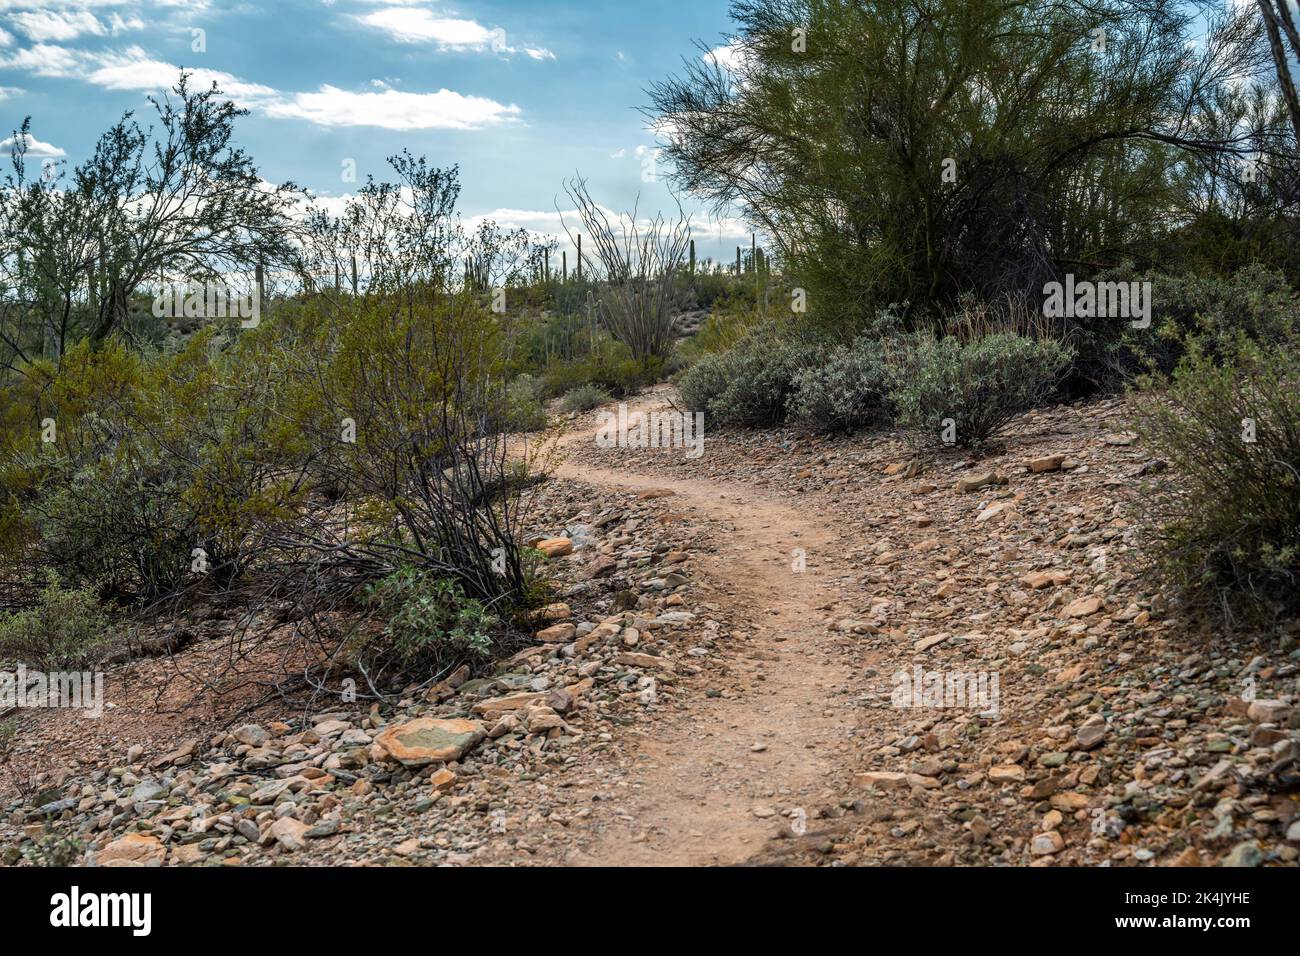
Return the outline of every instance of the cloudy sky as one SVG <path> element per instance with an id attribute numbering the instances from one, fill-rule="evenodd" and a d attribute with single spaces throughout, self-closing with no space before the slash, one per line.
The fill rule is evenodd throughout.
<path id="1" fill-rule="evenodd" d="M 728 27 L 727 0 L 263 0 L 0 0 L 0 116 L 5 136 L 30 114 L 35 153 L 82 161 L 100 133 L 128 108 L 147 120 L 146 95 L 170 87 L 182 66 L 219 85 L 252 114 L 240 122 L 239 137 L 269 181 L 291 179 L 334 201 L 356 186 L 343 178 L 354 162 L 358 181 L 386 175 L 385 157 L 405 147 L 439 165 L 461 164 L 461 213 L 550 233 L 558 231 L 556 204 L 564 178 L 580 170 L 603 205 L 624 210 L 640 197 L 642 211 L 672 207 L 663 178 L 645 182 L 653 140 L 636 108 L 646 103 L 645 88 L 699 54 L 692 41 L 716 45 Z M 701 256 L 732 249 L 744 228 L 733 220 L 718 224 L 692 208 Z"/>

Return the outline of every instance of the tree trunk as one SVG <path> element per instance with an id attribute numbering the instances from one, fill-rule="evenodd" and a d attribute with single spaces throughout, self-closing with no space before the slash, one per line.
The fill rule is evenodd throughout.
<path id="1" fill-rule="evenodd" d="M 1300 145 L 1300 101 L 1288 64 L 1287 52 L 1282 41 L 1280 26 L 1284 15 L 1288 38 L 1291 42 L 1293 55 L 1300 56 L 1295 27 L 1288 9 L 1281 16 L 1275 8 L 1273 0 L 1256 0 L 1263 17 L 1282 94 L 1286 104 L 1298 145 Z M 1284 8 L 1288 0 L 1280 0 Z"/>

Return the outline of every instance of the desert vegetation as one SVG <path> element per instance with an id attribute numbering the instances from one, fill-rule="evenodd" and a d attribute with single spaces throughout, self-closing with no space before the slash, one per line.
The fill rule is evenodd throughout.
<path id="1" fill-rule="evenodd" d="M 211 697 L 251 691 L 239 714 L 271 701 L 322 717 L 284 747 L 298 748 L 364 800 L 376 752 L 401 766 L 375 779 L 433 782 L 433 803 L 450 792 L 461 757 L 489 738 L 494 771 L 532 783 L 554 764 L 570 769 L 578 715 L 602 721 L 596 761 L 628 708 L 659 708 L 728 637 L 763 630 L 740 612 L 805 617 L 842 599 L 790 604 L 772 570 L 729 552 L 753 589 L 730 612 L 687 610 L 695 550 L 726 532 L 763 544 L 769 519 L 781 532 L 780 569 L 832 551 L 867 609 L 831 623 L 843 640 L 888 638 L 918 653 L 977 644 L 991 611 L 920 637 L 901 622 L 904 588 L 923 580 L 944 600 L 972 561 L 1038 561 L 1016 573 L 1015 605 L 1107 566 L 1098 544 L 1137 541 L 1147 580 L 1126 579 L 1120 628 L 1171 611 L 1194 633 L 1266 637 L 1291 656 L 1300 601 L 1300 107 L 1290 69 L 1300 44 L 1288 5 L 1139 0 L 735 0 L 725 48 L 706 46 L 651 86 L 640 104 L 679 202 L 670 210 L 608 209 L 580 172 L 555 186 L 564 236 L 462 219 L 462 170 L 406 149 L 332 206 L 295 182 L 268 183 L 239 138 L 245 109 L 190 74 L 103 133 L 86 161 L 35 168 L 30 118 L 16 129 L 0 200 L 0 662 L 47 670 L 99 668 L 161 654 Z M 1074 501 L 1052 506 L 1051 540 L 1079 554 L 1044 557 L 1046 530 L 965 552 L 936 536 L 901 547 L 863 533 L 843 547 L 787 500 L 750 512 L 726 496 L 767 468 L 790 490 L 848 447 L 854 468 L 990 495 L 978 528 L 1004 528 L 1021 502 L 993 464 L 1017 454 L 1029 424 L 1069 438 L 1091 409 L 1124 429 L 1092 440 L 1152 456 L 1105 486 L 1140 481 L 1143 493 L 1105 503 L 1101 520 Z M 638 476 L 636 450 L 614 468 L 571 437 L 600 414 L 621 427 L 641 397 L 670 437 L 698 414 L 739 460 L 726 493 L 691 496 L 687 465 Z M 257 809 L 282 797 L 246 780 L 220 852 L 334 838 L 339 821 Z M 1104 609 L 1101 584 L 1006 624 L 1009 661 L 1036 639 L 1051 653 L 1074 640 L 1091 652 L 1107 634 L 1079 623 Z M 1103 843 L 1114 820 L 1143 817 L 1129 792 L 1103 805 L 1057 802 L 1031 778 L 1036 808 L 1061 819 L 979 861 L 1017 862 L 1058 853 L 1063 810 Z M 1084 767 L 1102 737 L 1065 726 L 1108 694 L 1072 696 L 1085 664 L 1044 701 L 1077 746 L 1038 765 L 1085 789 L 1111 783 Z M 925 789 L 956 778 L 929 726 L 874 748 L 916 757 L 907 774 L 866 772 L 871 786 Z M 697 257 L 690 207 L 741 217 L 754 233 L 732 263 Z M 457 745 L 409 760 L 384 723 L 441 705 Z M 253 773 L 275 766 L 264 729 L 247 724 L 212 746 Z M 1280 749 L 1292 711 L 1264 708 L 1251 746 Z M 1242 667 L 1182 656 L 1156 673 L 1236 675 Z M 1026 474 L 1088 474 L 1062 452 L 1025 461 Z M 779 675 L 804 700 L 826 693 L 823 656 L 806 677 Z M 879 521 L 931 527 L 919 502 L 893 500 Z M 929 553 L 944 567 L 889 586 L 881 575 Z M 22 861 L 68 860 L 81 851 L 28 839 Z M 190 672 L 180 652 L 219 631 L 219 648 Z M 993 843 L 961 808 L 971 861 Z M 690 626 L 692 646 L 674 665 L 664 633 Z M 984 752 L 959 764 L 1027 782 Z M 329 731 L 339 698 L 368 715 Z M 731 757 L 714 751 L 683 777 L 706 776 Z M 717 507 L 716 524 L 685 534 L 698 508 Z M 499 810 L 489 785 L 457 804 Z M 0 723 L 0 762 L 12 768 L 13 730 Z M 1174 740 L 1136 722 L 1125 739 Z M 1148 679 L 1125 671 L 1111 682 L 1128 692 Z M 655 503 L 679 494 L 691 506 L 665 513 Z M 987 724 L 973 719 L 959 734 L 976 743 Z M 992 569 L 974 590 L 999 591 Z M 651 520 L 664 540 L 642 541 Z"/>

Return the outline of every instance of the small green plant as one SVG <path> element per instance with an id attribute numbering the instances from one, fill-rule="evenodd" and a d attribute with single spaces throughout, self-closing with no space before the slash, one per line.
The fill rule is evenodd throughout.
<path id="1" fill-rule="evenodd" d="M 1300 357 L 1295 340 L 1277 348 L 1246 339 L 1244 334 L 1230 347 L 1222 336 L 1216 336 L 1213 351 L 1194 338 L 1170 378 L 1155 376 L 1145 379 L 1146 390 L 1135 394 L 1136 427 L 1153 453 L 1168 461 L 1175 486 L 1144 498 L 1149 554 L 1192 609 L 1210 613 L 1222 619 L 1266 619 L 1278 613 L 1300 611 Z"/>
<path id="2" fill-rule="evenodd" d="M 796 375 L 817 360 L 820 350 L 814 346 L 779 339 L 775 333 L 749 335 L 724 353 L 706 356 L 679 376 L 677 382 L 680 395 L 687 411 L 705 411 L 707 422 L 714 425 L 762 426 L 783 422 L 787 403 L 794 392 Z"/>
<path id="3" fill-rule="evenodd" d="M 540 397 L 541 389 L 540 384 L 529 375 L 521 375 L 506 389 L 505 402 L 505 409 L 501 426 L 505 431 L 516 432 L 534 432 L 544 430 L 549 422 L 546 411 Z"/>
<path id="4" fill-rule="evenodd" d="M 798 372 L 793 380 L 794 392 L 788 400 L 789 419 L 794 423 L 809 430 L 826 432 L 845 431 L 880 423 L 889 418 L 887 370 L 884 350 L 874 337 L 861 337 L 850 346 L 838 346 L 829 351 L 823 360 Z"/>
<path id="5" fill-rule="evenodd" d="M 592 385 L 620 398 L 631 395 L 661 379 L 665 366 L 664 361 L 654 355 L 635 360 L 626 345 L 611 339 L 605 332 L 595 337 L 590 351 L 578 358 L 571 361 L 554 363 L 544 372 L 545 392 L 552 396 L 559 396 L 583 385 Z"/>
<path id="6" fill-rule="evenodd" d="M 491 630 L 498 623 L 481 602 L 467 597 L 459 584 L 451 579 L 436 577 L 407 565 L 363 591 L 363 601 L 384 623 L 381 639 L 373 639 L 357 650 L 365 658 L 394 658 L 403 669 L 411 669 L 424 665 L 440 668 L 467 658 L 480 659 L 488 657 L 492 647 Z"/>
<path id="7" fill-rule="evenodd" d="M 913 434 L 920 443 L 952 443 L 966 447 L 980 447 L 997 435 L 1016 415 L 1046 401 L 1070 362 L 1071 352 L 1053 340 L 1028 338 L 1003 332 L 964 343 L 951 336 L 940 339 L 924 334 L 897 339 L 889 348 L 888 375 L 890 396 L 896 408 L 896 424 Z"/>
<path id="8" fill-rule="evenodd" d="M 84 666 L 105 643 L 109 622 L 93 590 L 89 588 L 69 589 L 62 587 L 51 574 L 40 592 L 38 601 L 33 607 L 0 616 L 0 658 L 15 660 L 46 671 L 71 670 Z"/>
<path id="9" fill-rule="evenodd" d="M 560 402 L 561 409 L 567 413 L 589 411 L 613 400 L 611 395 L 603 389 L 591 384 L 586 384 L 573 389 L 565 393 Z"/>
<path id="10" fill-rule="evenodd" d="M 84 842 L 74 836 L 49 832 L 36 841 L 31 842 L 23 847 L 23 856 L 32 866 L 64 868 L 74 865 L 80 861 L 85 850 Z"/>

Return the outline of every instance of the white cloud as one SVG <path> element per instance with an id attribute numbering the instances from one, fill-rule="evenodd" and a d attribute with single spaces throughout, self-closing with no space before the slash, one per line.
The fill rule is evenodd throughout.
<path id="1" fill-rule="evenodd" d="M 132 47 L 123 52 L 96 54 L 83 53 L 79 71 L 86 80 L 105 89 L 117 90 L 161 91 L 170 89 L 175 84 L 181 71 L 179 66 L 152 58 L 140 47 Z M 229 73 L 205 69 L 191 69 L 190 85 L 192 89 L 205 88 L 215 82 L 224 93 L 241 106 L 257 106 L 277 96 L 277 91 L 272 87 L 243 81 Z"/>
<path id="2" fill-rule="evenodd" d="M 27 148 L 27 156 L 34 158 L 61 158 L 66 156 L 66 152 L 61 148 L 42 142 L 30 134 L 26 134 L 24 141 Z M 23 134 L 17 133 L 0 141 L 0 155 L 12 155 L 15 147 Z"/>
<path id="3" fill-rule="evenodd" d="M 0 67 L 26 71 L 42 77 L 66 77 L 74 75 L 78 68 L 79 58 L 75 52 L 59 46 L 47 44 L 37 44 L 31 47 L 16 51 L 12 54 L 0 58 Z"/>
<path id="4" fill-rule="evenodd" d="M 397 130 L 432 129 L 452 129 L 469 130 L 498 125 L 516 119 L 521 111 L 517 105 L 505 105 L 485 97 L 467 96 L 445 89 L 432 93 L 408 93 L 390 89 L 382 92 L 350 92 L 326 84 L 316 93 L 298 93 L 265 106 L 265 114 L 272 117 L 304 119 L 322 126 L 372 126 Z"/>
<path id="5" fill-rule="evenodd" d="M 89 10 L 61 11 L 38 9 L 13 13 L 9 18 L 16 27 L 37 43 L 51 40 L 64 41 L 74 39 L 84 34 L 102 36 L 106 32 L 105 28 Z"/>
<path id="6" fill-rule="evenodd" d="M 505 31 L 499 27 L 489 28 L 473 20 L 460 18 L 439 16 L 427 9 L 410 6 L 390 6 L 355 18 L 363 24 L 386 33 L 390 38 L 403 43 L 433 43 L 441 50 L 505 53 L 510 54 L 521 52 L 536 60 L 555 59 L 553 52 L 541 47 L 526 47 L 521 50 L 510 45 Z"/>
<path id="7" fill-rule="evenodd" d="M 206 69 L 190 69 L 192 90 L 216 84 L 224 94 L 241 106 L 256 109 L 268 117 L 303 119 L 321 126 L 365 126 L 399 130 L 434 129 L 476 130 L 518 120 L 521 108 L 484 97 L 463 94 L 443 88 L 435 92 L 401 92 L 381 85 L 364 92 L 353 92 L 325 84 L 315 92 L 283 92 L 272 87 L 247 81 L 226 72 Z M 154 58 L 139 46 L 112 52 L 77 50 L 50 44 L 37 44 L 0 58 L 0 67 L 26 71 L 39 76 L 81 79 L 106 90 L 165 91 L 174 86 L 182 69 L 178 65 Z"/>
<path id="8" fill-rule="evenodd" d="M 743 49 L 737 41 L 729 44 L 716 47 L 706 52 L 702 57 L 706 63 L 715 64 L 728 71 L 734 72 L 741 63 L 745 54 Z"/>
<path id="9" fill-rule="evenodd" d="M 610 158 L 615 160 L 624 158 L 626 155 L 626 148 L 620 148 L 614 152 L 610 154 Z"/>
<path id="10" fill-rule="evenodd" d="M 129 30 L 139 30 L 145 28 L 145 23 L 139 16 L 133 15 L 124 18 L 114 11 L 109 18 L 109 30 L 113 36 L 117 36 Z"/>

